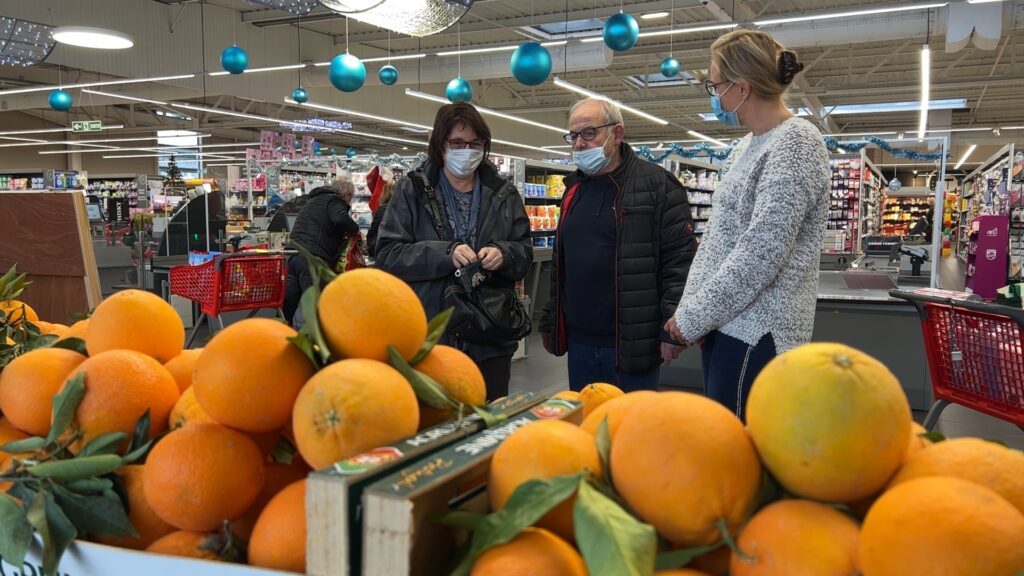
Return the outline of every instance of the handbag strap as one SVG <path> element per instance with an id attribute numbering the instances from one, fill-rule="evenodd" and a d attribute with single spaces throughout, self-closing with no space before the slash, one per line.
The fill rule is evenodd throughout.
<path id="1" fill-rule="evenodd" d="M 444 219 L 435 189 L 433 187 L 422 172 L 417 170 L 410 173 L 410 177 L 413 184 L 426 199 L 425 205 L 439 239 L 443 241 L 450 241 L 451 239 L 444 224 Z"/>

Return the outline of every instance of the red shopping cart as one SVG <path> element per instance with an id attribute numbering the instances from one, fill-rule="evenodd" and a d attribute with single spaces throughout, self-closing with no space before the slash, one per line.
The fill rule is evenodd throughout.
<path id="1" fill-rule="evenodd" d="M 952 402 L 1012 423 L 1024 430 L 1024 320 L 1024 310 L 956 297 L 941 291 L 923 289 L 914 291 L 892 290 L 889 295 L 912 302 L 920 313 L 935 400 L 923 424 L 930 431 L 935 425 L 942 411 Z"/>
<path id="2" fill-rule="evenodd" d="M 170 292 L 198 303 L 201 312 L 189 336 L 186 347 L 191 347 L 202 325 L 216 319 L 220 329 L 224 328 L 222 313 L 230 311 L 251 310 L 247 318 L 253 317 L 261 309 L 275 309 L 279 317 L 283 318 L 282 306 L 285 292 L 286 270 L 284 253 L 241 253 L 219 255 L 205 264 L 177 266 L 170 269 Z"/>

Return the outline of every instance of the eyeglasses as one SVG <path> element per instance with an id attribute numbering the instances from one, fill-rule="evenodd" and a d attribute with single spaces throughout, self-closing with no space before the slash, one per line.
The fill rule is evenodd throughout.
<path id="1" fill-rule="evenodd" d="M 446 141 L 449 148 L 455 150 L 469 149 L 482 150 L 485 148 L 486 142 L 479 140 L 467 141 L 460 139 L 450 139 Z"/>
<path id="2" fill-rule="evenodd" d="M 713 97 L 718 96 L 717 90 L 717 86 L 727 83 L 731 83 L 733 81 L 723 81 L 718 83 L 714 83 L 709 80 L 704 83 L 704 84 L 707 91 L 709 95 Z"/>
<path id="3" fill-rule="evenodd" d="M 616 122 L 612 122 L 607 124 L 595 127 L 589 127 L 577 132 L 570 132 L 562 137 L 569 144 L 573 144 L 578 137 L 582 137 L 584 141 L 588 142 L 594 139 L 597 135 L 597 131 L 602 128 L 616 125 Z"/>

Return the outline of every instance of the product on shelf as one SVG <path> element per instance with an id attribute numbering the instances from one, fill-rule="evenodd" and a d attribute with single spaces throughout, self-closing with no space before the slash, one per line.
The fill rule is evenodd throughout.
<path id="1" fill-rule="evenodd" d="M 933 207 L 929 205 L 928 197 L 886 197 L 884 201 L 884 208 L 882 218 L 882 234 L 888 236 L 900 236 L 907 235 L 911 227 L 919 220 L 932 212 Z"/>
<path id="2" fill-rule="evenodd" d="M 842 252 L 847 253 L 853 253 L 856 249 L 856 240 L 859 236 L 860 226 L 861 172 L 862 163 L 860 158 L 834 158 L 829 161 L 832 174 L 829 209 L 827 215 L 826 231 L 847 231 Z"/>

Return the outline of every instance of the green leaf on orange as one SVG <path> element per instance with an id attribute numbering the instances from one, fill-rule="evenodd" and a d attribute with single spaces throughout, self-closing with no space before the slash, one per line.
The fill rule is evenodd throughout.
<path id="1" fill-rule="evenodd" d="M 85 393 L 85 372 L 79 372 L 67 381 L 64 387 L 53 399 L 53 408 L 51 428 L 46 439 L 46 444 L 54 444 L 68 430 L 74 419 L 75 412 Z"/>
<path id="2" fill-rule="evenodd" d="M 0 493 L 0 556 L 8 563 L 14 566 L 22 566 L 32 541 L 32 526 L 29 522 L 23 509 L 15 500 L 6 494 Z"/>
<path id="3" fill-rule="evenodd" d="M 581 481 L 574 509 L 574 521 L 577 543 L 584 558 L 591 576 L 646 576 L 653 573 L 657 546 L 657 534 L 653 527 L 638 520 L 625 511 L 614 501 L 586 482 Z"/>
<path id="4" fill-rule="evenodd" d="M 430 320 L 428 327 L 428 333 L 425 341 L 418 352 L 409 362 L 413 367 L 425 358 L 444 335 L 451 317 L 454 311 L 453 307 L 443 311 Z"/>

